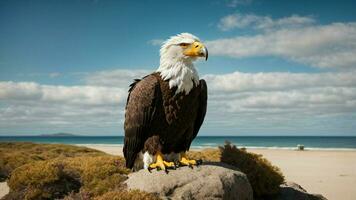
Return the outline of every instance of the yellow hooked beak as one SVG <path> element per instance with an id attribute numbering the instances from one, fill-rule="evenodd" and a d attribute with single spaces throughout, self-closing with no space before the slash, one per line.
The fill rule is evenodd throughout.
<path id="1" fill-rule="evenodd" d="M 186 48 L 183 53 L 184 55 L 194 57 L 205 57 L 205 60 L 209 59 L 208 58 L 208 51 L 206 47 L 200 42 L 196 42 L 198 41 L 194 42 L 187 47 Z"/>

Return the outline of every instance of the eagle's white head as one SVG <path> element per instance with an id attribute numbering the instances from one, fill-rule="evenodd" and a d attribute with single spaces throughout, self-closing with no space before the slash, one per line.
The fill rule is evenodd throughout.
<path id="1" fill-rule="evenodd" d="M 168 40 L 164 42 L 160 50 L 160 65 L 156 72 L 160 72 L 161 76 L 163 80 L 169 80 L 169 84 L 170 88 L 177 86 L 177 93 L 184 91 L 187 95 L 194 86 L 199 84 L 199 77 L 197 71 L 192 63 L 199 57 L 203 57 L 207 60 L 208 56 L 208 52 L 206 47 L 200 42 L 199 38 L 189 33 L 181 33 L 168 39 Z"/>

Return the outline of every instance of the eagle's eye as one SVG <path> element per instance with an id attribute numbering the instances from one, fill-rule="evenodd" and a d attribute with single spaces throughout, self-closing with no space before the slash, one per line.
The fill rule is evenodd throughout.
<path id="1" fill-rule="evenodd" d="M 179 43 L 179 46 L 183 47 L 184 48 L 185 48 L 189 45 L 191 44 L 187 43 Z"/>

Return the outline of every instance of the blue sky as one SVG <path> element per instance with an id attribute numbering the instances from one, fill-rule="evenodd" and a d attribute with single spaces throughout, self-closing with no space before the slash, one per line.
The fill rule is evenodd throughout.
<path id="1" fill-rule="evenodd" d="M 213 1 L 79 1 L 0 1 L 0 107 L 0 135 L 21 135 L 58 132 L 67 132 L 94 135 L 122 135 L 123 108 L 127 87 L 132 78 L 137 78 L 156 69 L 159 63 L 159 42 L 177 33 L 188 32 L 195 34 L 205 42 L 211 54 L 207 62 L 197 62 L 199 74 L 209 82 L 209 111 L 201 135 L 356 135 L 356 83 L 355 72 L 356 62 L 353 55 L 356 51 L 356 27 L 355 4 L 351 1 L 273 1 L 251 0 Z"/>

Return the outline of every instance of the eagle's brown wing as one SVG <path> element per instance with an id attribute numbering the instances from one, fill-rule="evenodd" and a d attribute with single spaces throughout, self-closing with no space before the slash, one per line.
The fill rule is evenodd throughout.
<path id="1" fill-rule="evenodd" d="M 132 168 L 137 155 L 143 148 L 146 140 L 150 135 L 150 126 L 154 116 L 157 100 L 160 94 L 159 84 L 157 79 L 153 75 L 145 76 L 142 80 L 137 80 L 132 84 L 130 85 L 129 94 L 127 100 L 125 115 L 125 121 L 124 125 L 125 133 L 124 146 L 123 151 L 126 162 L 126 168 Z"/>
<path id="2" fill-rule="evenodd" d="M 200 82 L 200 94 L 199 96 L 200 100 L 199 107 L 196 119 L 195 120 L 193 132 L 190 143 L 192 142 L 197 135 L 204 120 L 206 114 L 207 108 L 207 85 L 204 79 L 201 79 Z"/>

